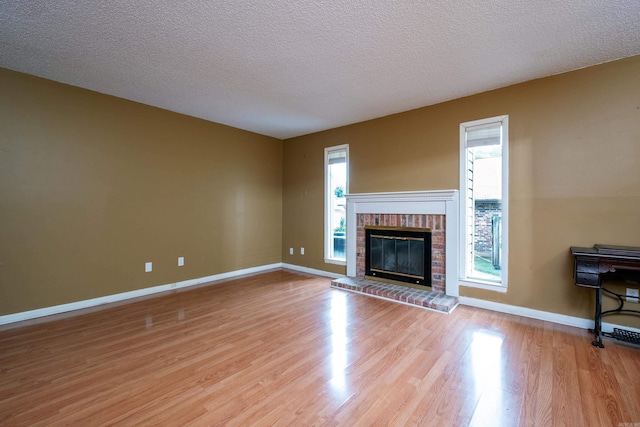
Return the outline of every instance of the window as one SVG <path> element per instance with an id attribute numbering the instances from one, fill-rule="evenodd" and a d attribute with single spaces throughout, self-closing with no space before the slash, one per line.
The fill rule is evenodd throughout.
<path id="1" fill-rule="evenodd" d="M 460 223 L 461 249 L 461 278 L 465 285 L 504 291 L 507 284 L 508 247 L 508 115 L 460 124 L 460 177 L 461 219 Z"/>
<path id="2" fill-rule="evenodd" d="M 334 263 L 344 265 L 346 261 L 346 200 L 345 196 L 348 191 L 348 145 L 342 145 L 338 146 L 325 148 L 325 262 Z"/>

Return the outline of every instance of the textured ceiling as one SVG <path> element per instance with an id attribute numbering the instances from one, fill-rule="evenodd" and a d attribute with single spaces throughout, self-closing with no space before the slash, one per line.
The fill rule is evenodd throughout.
<path id="1" fill-rule="evenodd" d="M 166 0 L 3 0 L 0 4 L 0 67 L 11 69 L 283 139 L 400 112 L 504 86 L 630 56 L 640 54 L 640 0 L 445 0 L 441 1 L 331 0 L 189 0 L 184 1 Z"/>

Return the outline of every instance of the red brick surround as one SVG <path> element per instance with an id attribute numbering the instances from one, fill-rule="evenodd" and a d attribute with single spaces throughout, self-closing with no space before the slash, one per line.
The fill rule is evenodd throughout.
<path id="1" fill-rule="evenodd" d="M 407 214 L 357 214 L 357 221 L 356 264 L 356 277 L 364 277 L 365 267 L 365 226 L 369 225 L 382 226 L 412 227 L 419 228 L 430 228 L 432 233 L 432 289 L 435 291 L 445 292 L 445 215 Z"/>

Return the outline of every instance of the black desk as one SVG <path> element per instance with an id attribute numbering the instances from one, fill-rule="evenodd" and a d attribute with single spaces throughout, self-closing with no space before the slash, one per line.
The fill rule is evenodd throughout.
<path id="1" fill-rule="evenodd" d="M 633 247 L 606 245 L 596 245 L 592 248 L 574 247 L 570 248 L 574 258 L 574 279 L 577 286 L 592 288 L 596 291 L 595 323 L 593 331 L 596 337 L 592 344 L 600 348 L 605 347 L 602 343 L 602 336 L 610 337 L 635 344 L 640 344 L 640 334 L 634 332 L 616 328 L 611 332 L 602 332 L 602 316 L 614 313 L 627 313 L 640 314 L 640 310 L 625 309 L 624 304 L 631 296 L 614 292 L 603 287 L 601 277 L 605 274 L 616 274 L 635 279 L 640 277 L 640 247 Z M 617 298 L 619 303 L 618 308 L 602 312 L 602 291 Z"/>

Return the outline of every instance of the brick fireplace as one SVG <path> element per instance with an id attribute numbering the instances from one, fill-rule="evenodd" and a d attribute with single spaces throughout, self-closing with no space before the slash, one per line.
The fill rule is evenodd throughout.
<path id="1" fill-rule="evenodd" d="M 405 227 L 424 229 L 430 229 L 431 233 L 431 248 L 429 249 L 431 253 L 431 286 L 434 291 L 445 292 L 445 248 L 444 244 L 445 240 L 445 215 L 405 214 L 357 214 L 356 272 L 356 277 L 365 277 L 365 227 L 370 226 Z"/>
<path id="2" fill-rule="evenodd" d="M 457 269 L 458 249 L 458 190 L 434 191 L 385 193 L 368 193 L 347 195 L 347 277 L 363 278 L 365 271 L 365 226 L 380 226 L 426 228 L 431 229 L 432 236 L 431 253 L 431 281 L 433 290 L 443 292 L 450 296 L 458 296 L 458 273 Z"/>

